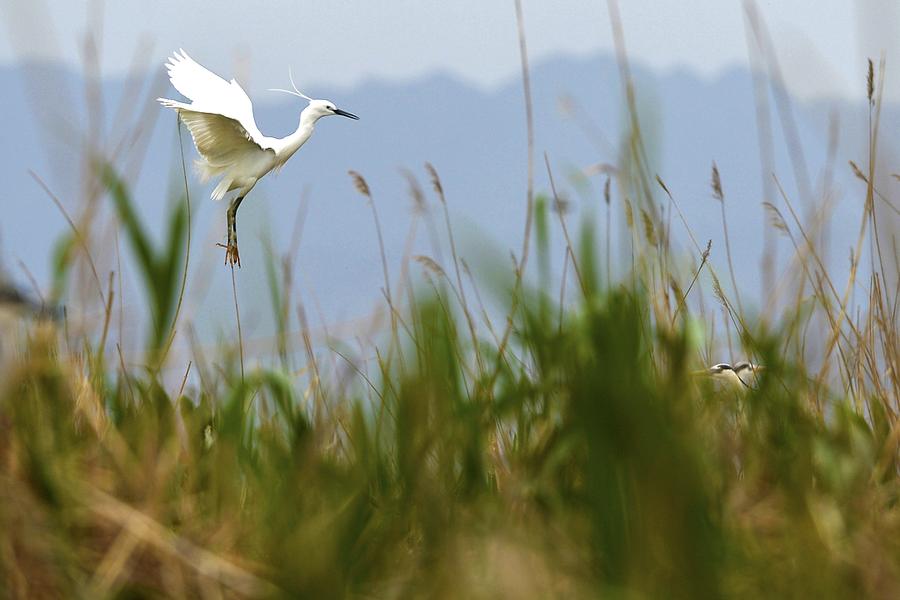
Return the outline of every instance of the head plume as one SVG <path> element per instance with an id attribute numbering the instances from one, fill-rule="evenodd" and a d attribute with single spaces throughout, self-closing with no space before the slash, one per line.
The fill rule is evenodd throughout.
<path id="1" fill-rule="evenodd" d="M 289 77 L 293 91 L 279 88 L 269 88 L 268 91 L 272 91 L 281 92 L 297 96 L 308 101 L 312 101 L 313 99 L 299 91 L 296 86 L 293 79 L 292 74 L 291 68 L 289 66 Z"/>

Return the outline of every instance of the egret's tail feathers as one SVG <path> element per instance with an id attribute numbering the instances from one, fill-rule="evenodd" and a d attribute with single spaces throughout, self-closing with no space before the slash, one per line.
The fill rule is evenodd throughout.
<path id="1" fill-rule="evenodd" d="M 213 178 L 217 177 L 224 174 L 225 169 L 210 163 L 203 158 L 199 158 L 194 161 L 195 169 L 201 181 L 206 182 Z M 226 193 L 232 189 L 233 179 L 226 176 L 218 182 L 218 183 L 211 193 L 212 200 L 219 200 L 223 199 Z"/>
<path id="2" fill-rule="evenodd" d="M 221 180 L 213 190 L 210 197 L 214 200 L 219 200 L 223 199 L 225 195 L 229 190 L 231 186 L 232 181 L 227 178 Z"/>
<path id="3" fill-rule="evenodd" d="M 211 166 L 207 161 L 202 158 L 197 158 L 194 162 L 195 171 L 202 182 L 206 182 L 218 174 L 218 171 Z"/>

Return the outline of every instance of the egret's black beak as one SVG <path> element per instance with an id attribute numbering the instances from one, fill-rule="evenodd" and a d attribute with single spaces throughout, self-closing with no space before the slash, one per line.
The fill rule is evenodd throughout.
<path id="1" fill-rule="evenodd" d="M 359 117 L 349 112 L 339 109 L 335 108 L 337 109 L 334 109 L 334 114 L 350 118 L 355 120 L 359 120 Z"/>

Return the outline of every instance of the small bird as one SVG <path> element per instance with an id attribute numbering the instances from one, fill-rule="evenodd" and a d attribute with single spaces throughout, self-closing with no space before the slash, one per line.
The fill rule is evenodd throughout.
<path id="1" fill-rule="evenodd" d="M 732 366 L 736 375 L 747 388 L 751 388 L 756 387 L 758 377 L 760 373 L 764 368 L 763 366 L 757 365 L 747 361 L 741 361 Z"/>
<path id="2" fill-rule="evenodd" d="M 719 363 L 703 370 L 694 372 L 694 375 L 710 377 L 723 389 L 730 389 L 744 392 L 756 386 L 756 378 L 763 367 L 754 364 L 747 361 L 742 361 L 732 365 L 725 363 Z"/>
<path id="3" fill-rule="evenodd" d="M 165 98 L 157 99 L 163 106 L 174 109 L 189 130 L 201 158 L 196 164 L 202 180 L 222 177 L 211 193 L 211 199 L 220 200 L 229 192 L 237 190 L 227 210 L 227 239 L 225 263 L 240 266 L 237 241 L 236 214 L 241 202 L 261 178 L 273 170 L 279 170 L 285 163 L 312 135 L 317 121 L 324 116 L 337 115 L 359 120 L 358 116 L 337 108 L 332 101 L 309 98 L 297 89 L 290 71 L 289 75 L 293 91 L 280 89 L 269 90 L 292 94 L 308 101 L 308 106 L 302 110 L 297 130 L 283 139 L 265 136 L 260 132 L 255 122 L 251 100 L 235 78 L 228 82 L 194 61 L 182 49 L 172 55 L 166 65 L 171 83 L 181 94 L 191 100 L 190 104 Z"/>

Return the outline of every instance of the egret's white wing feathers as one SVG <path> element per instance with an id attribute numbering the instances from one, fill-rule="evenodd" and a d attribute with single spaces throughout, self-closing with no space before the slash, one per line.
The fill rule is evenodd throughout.
<path id="1" fill-rule="evenodd" d="M 238 122 L 246 132 L 249 139 L 264 149 L 273 148 L 272 139 L 262 135 L 255 122 L 251 100 L 236 80 L 227 81 L 207 69 L 192 59 L 182 49 L 172 55 L 166 65 L 170 81 L 177 90 L 191 101 L 190 105 L 161 98 L 159 100 L 163 105 L 180 109 L 188 109 L 196 112 L 225 116 Z"/>
<path id="2" fill-rule="evenodd" d="M 224 176 L 212 192 L 211 197 L 216 200 L 222 199 L 228 191 L 241 188 L 248 192 L 260 175 L 272 167 L 260 169 L 274 160 L 277 139 L 263 136 L 256 125 L 250 98 L 234 79 L 228 82 L 191 59 L 182 49 L 171 56 L 166 65 L 171 82 L 178 91 L 191 100 L 190 104 L 164 98 L 157 99 L 163 106 L 175 109 L 190 132 L 202 160 L 197 160 L 196 165 L 203 181 L 218 176 Z M 243 169 L 234 170 L 236 165 L 242 165 Z"/>
<path id="3" fill-rule="evenodd" d="M 260 153 L 270 153 L 273 161 L 275 156 L 274 150 L 262 147 L 254 140 L 241 123 L 235 119 L 219 114 L 196 111 L 189 106 L 169 101 L 166 106 L 177 109 L 180 116 L 190 132 L 196 147 L 203 160 L 197 163 L 201 176 L 204 180 L 220 175 L 227 175 L 213 191 L 212 199 L 221 200 L 228 191 L 241 186 L 241 182 L 227 178 L 229 166 L 254 162 Z"/>

